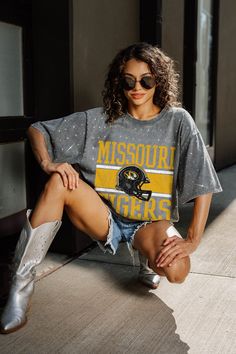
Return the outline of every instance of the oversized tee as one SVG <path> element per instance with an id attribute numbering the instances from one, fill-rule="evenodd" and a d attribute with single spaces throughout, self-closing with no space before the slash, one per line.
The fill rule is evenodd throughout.
<path id="1" fill-rule="evenodd" d="M 201 136 L 190 114 L 182 108 L 166 108 L 150 120 L 139 120 L 127 113 L 119 117 L 114 123 L 107 123 L 107 117 L 102 108 L 96 108 L 83 112 L 78 112 L 65 117 L 47 121 L 38 122 L 32 125 L 41 132 L 44 136 L 49 154 L 54 162 L 67 162 L 71 164 L 78 164 L 81 177 L 90 184 L 116 214 L 123 218 L 135 221 L 147 221 L 164 220 L 178 221 L 179 216 L 178 211 L 179 204 L 185 203 L 203 194 L 219 192 L 222 190 L 217 176 Z"/>

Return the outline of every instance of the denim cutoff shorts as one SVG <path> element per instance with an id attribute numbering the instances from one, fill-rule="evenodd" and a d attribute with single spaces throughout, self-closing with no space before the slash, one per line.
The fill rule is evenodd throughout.
<path id="1" fill-rule="evenodd" d="M 133 242 L 136 232 L 142 227 L 152 222 L 150 221 L 135 221 L 123 220 L 109 209 L 109 213 L 108 217 L 109 223 L 109 231 L 107 236 L 107 240 L 104 242 L 96 240 L 96 241 L 103 252 L 108 252 L 113 255 L 115 255 L 118 248 L 120 242 L 126 242 L 129 251 L 134 263 L 134 253 Z"/>
<path id="2" fill-rule="evenodd" d="M 118 248 L 120 242 L 126 242 L 129 251 L 133 261 L 134 266 L 135 265 L 135 261 L 133 243 L 134 238 L 136 233 L 140 228 L 145 226 L 148 224 L 152 223 L 152 221 L 135 221 L 123 220 L 117 215 L 108 208 L 109 213 L 108 217 L 109 223 L 109 231 L 107 236 L 107 240 L 103 242 L 96 240 L 99 246 L 104 253 L 108 252 L 113 255 L 115 255 Z M 166 231 L 167 237 L 177 236 L 181 238 L 182 237 L 170 221 L 170 227 Z"/>

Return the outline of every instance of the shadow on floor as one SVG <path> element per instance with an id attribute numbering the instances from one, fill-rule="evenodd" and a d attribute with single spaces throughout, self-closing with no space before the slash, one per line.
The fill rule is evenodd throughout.
<path id="1" fill-rule="evenodd" d="M 93 262 L 76 259 L 65 267 L 43 279 L 37 284 L 28 325 L 23 329 L 8 336 L 1 336 L 0 352 L 6 354 L 17 353 L 20 347 L 26 352 L 44 353 L 59 352 L 63 348 L 63 353 L 74 353 L 76 347 L 76 352 L 104 354 L 113 353 L 145 353 L 188 354 L 189 347 L 176 332 L 177 328 L 173 312 L 155 293 L 137 283 L 137 270 L 132 267 Z"/>
<path id="2" fill-rule="evenodd" d="M 17 235 L 13 235 L 10 237 L 5 237 L 0 239 L 0 307 L 1 307 L 5 304 L 8 292 L 9 292 L 10 274 L 12 260 L 14 253 L 16 243 L 18 238 L 18 233 Z"/>
<path id="3" fill-rule="evenodd" d="M 103 263 L 98 265 L 97 262 L 85 261 L 79 260 L 73 263 L 78 264 L 78 272 L 82 272 L 87 275 L 90 272 L 101 281 L 102 277 L 101 290 L 106 299 L 113 295 L 105 292 L 111 286 L 117 300 L 117 304 L 113 302 L 111 307 L 105 303 L 109 326 L 111 326 L 111 317 L 114 328 L 112 332 L 112 347 L 116 348 L 117 352 L 121 352 L 122 347 L 127 349 L 127 343 L 130 352 L 140 353 L 145 351 L 148 346 L 149 353 L 179 353 L 183 354 L 188 353 L 189 347 L 186 343 L 182 341 L 176 331 L 177 327 L 173 314 L 173 310 L 166 305 L 159 297 L 138 281 L 138 271 L 136 267 L 131 267 L 107 264 Z M 122 323 L 122 330 L 126 329 L 125 340 L 120 336 L 119 329 Z M 102 334 L 102 328 L 100 333 L 104 338 L 105 328 Z M 104 290 L 104 281 L 107 284 Z M 99 300 L 99 305 L 104 306 Z M 90 350 L 92 349 L 90 343 Z"/>

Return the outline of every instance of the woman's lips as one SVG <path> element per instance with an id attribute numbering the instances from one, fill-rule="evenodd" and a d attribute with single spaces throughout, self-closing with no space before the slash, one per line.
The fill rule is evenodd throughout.
<path id="1" fill-rule="evenodd" d="M 131 94 L 131 97 L 134 99 L 138 99 L 142 98 L 145 94 L 137 93 L 133 93 L 135 94 Z"/>

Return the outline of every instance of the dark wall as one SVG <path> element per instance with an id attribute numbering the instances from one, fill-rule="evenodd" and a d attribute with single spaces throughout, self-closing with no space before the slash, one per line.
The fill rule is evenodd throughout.
<path id="1" fill-rule="evenodd" d="M 236 92 L 236 70 L 235 66 L 236 60 L 236 23 L 235 19 L 236 9 L 236 2 L 233 0 L 229 0 L 225 1 L 221 0 L 219 12 L 218 57 L 217 86 L 216 118 L 215 149 L 215 163 L 217 170 L 230 165 L 236 163 L 236 108 L 235 104 Z"/>
<path id="2" fill-rule="evenodd" d="M 70 36 L 69 13 L 69 5 L 70 1 L 66 0 L 62 0 L 58 1 L 54 0 L 46 1 L 32 0 L 33 11 L 32 15 L 33 31 L 33 56 L 34 78 L 35 109 L 34 114 L 37 119 L 44 119 L 62 116 L 71 112 L 70 101 Z"/>
<path id="3" fill-rule="evenodd" d="M 32 2 L 33 7 L 32 14 L 33 31 L 32 35 L 33 39 L 33 70 L 34 92 L 34 109 L 33 120 L 46 120 L 61 117 L 70 114 L 72 110 L 71 102 L 73 93 L 70 86 L 71 82 L 71 54 L 70 9 L 71 1 L 66 0 L 54 1 L 56 0 L 44 1 L 37 0 Z M 57 252 L 72 254 L 77 253 L 90 244 L 92 240 L 74 228 L 65 214 L 63 217 L 63 224 L 50 249 Z M 48 177 L 37 164 L 28 143 L 27 148 L 28 206 L 33 208 L 48 178 Z"/>
<path id="4" fill-rule="evenodd" d="M 174 0 L 166 0 L 162 2 L 162 48 L 169 56 L 173 58 L 176 64 L 176 68 L 180 75 L 180 83 L 181 91 L 182 92 L 183 72 L 184 52 L 183 48 L 184 42 L 184 0 L 172 1 Z M 179 98 L 182 100 L 182 93 Z"/>
<path id="5" fill-rule="evenodd" d="M 67 0 L 62 0 L 58 2 L 54 0 L 46 1 L 36 0 L 32 2 L 32 45 L 33 77 L 34 105 L 32 115 L 33 120 L 45 120 L 60 117 L 71 113 L 70 100 L 70 43 L 69 20 L 69 6 Z M 35 161 L 28 143 L 27 148 L 28 203 L 31 208 L 34 206 L 39 194 L 48 178 Z"/>
<path id="6" fill-rule="evenodd" d="M 117 51 L 135 42 L 139 41 L 139 1 L 135 0 L 99 0 L 72 0 L 73 6 L 72 10 L 73 14 L 73 75 L 74 97 L 74 110 L 83 110 L 101 105 L 102 101 L 101 92 L 103 88 L 105 76 L 107 68 Z"/>

